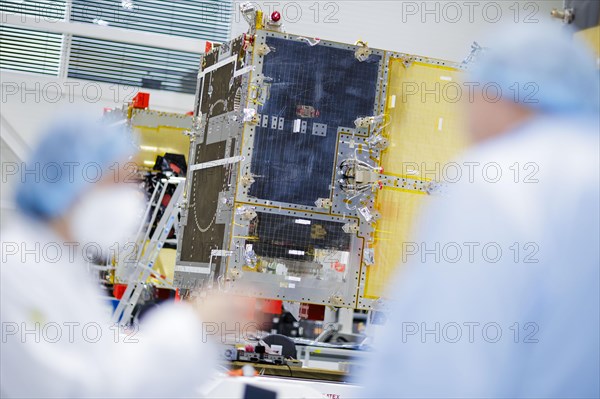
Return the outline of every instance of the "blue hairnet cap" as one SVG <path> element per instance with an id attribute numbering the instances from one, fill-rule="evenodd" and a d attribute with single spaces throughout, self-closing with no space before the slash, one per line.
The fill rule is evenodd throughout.
<path id="1" fill-rule="evenodd" d="M 111 177 L 116 179 L 119 167 L 126 163 L 137 150 L 125 123 L 112 123 L 79 116 L 71 116 L 56 121 L 48 126 L 28 162 L 22 166 L 20 183 L 16 189 L 16 203 L 18 208 L 27 215 L 46 220 L 62 216 L 83 192 L 94 183 Z"/>
<path id="2" fill-rule="evenodd" d="M 501 90 L 502 99 L 515 102 L 545 114 L 599 113 L 600 93 L 599 73 L 595 58 L 585 45 L 575 38 L 571 29 L 558 23 L 540 22 L 542 23 L 514 25 L 498 30 L 484 46 L 488 49 L 477 60 L 471 69 L 470 77 L 472 81 L 485 85 L 490 84 Z"/>

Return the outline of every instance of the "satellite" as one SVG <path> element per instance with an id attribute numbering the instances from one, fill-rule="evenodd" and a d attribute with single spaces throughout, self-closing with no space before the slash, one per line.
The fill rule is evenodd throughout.
<path id="1" fill-rule="evenodd" d="M 255 297 L 350 308 L 373 309 L 394 271 L 401 265 L 402 243 L 408 239 L 416 211 L 425 197 L 438 191 L 440 178 L 430 175 L 464 146 L 462 123 L 456 96 L 464 64 L 372 48 L 362 41 L 346 44 L 281 32 L 277 14 L 266 18 L 249 3 L 240 7 L 250 26 L 249 32 L 204 54 L 198 77 L 185 197 L 181 222 L 174 285 L 183 291 L 217 286 Z"/>

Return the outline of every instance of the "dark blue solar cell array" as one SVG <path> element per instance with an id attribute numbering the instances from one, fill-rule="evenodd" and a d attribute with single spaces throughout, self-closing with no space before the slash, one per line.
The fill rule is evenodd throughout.
<path id="1" fill-rule="evenodd" d="M 302 41 L 268 37 L 266 43 L 273 50 L 264 57 L 263 75 L 272 79 L 269 99 L 258 110 L 262 117 L 256 130 L 251 171 L 256 177 L 256 181 L 251 187 L 249 195 L 262 199 L 312 206 L 318 198 L 329 198 L 336 146 L 338 127 L 353 128 L 356 117 L 373 115 L 375 105 L 380 56 L 372 55 L 364 62 L 356 61 L 353 50 L 335 48 L 324 45 L 311 46 Z M 292 132 L 296 118 L 306 122 L 305 132 Z M 326 125 L 326 135 L 313 134 L 313 123 Z M 265 128 L 262 123 L 264 116 L 268 116 Z M 284 118 L 282 130 L 279 124 L 279 118 Z M 297 114 L 298 106 L 302 107 L 301 117 Z M 274 116 L 277 120 L 276 126 L 272 124 Z"/>
<path id="2" fill-rule="evenodd" d="M 310 224 L 298 224 L 298 217 L 262 212 L 258 212 L 257 220 L 251 228 L 249 235 L 259 237 L 258 241 L 246 241 L 252 244 L 257 255 L 275 258 L 285 258 L 299 260 L 310 261 L 314 260 L 315 249 L 326 249 L 338 251 L 349 251 L 351 236 L 343 231 L 342 227 L 344 223 L 340 222 L 312 219 Z M 289 250 L 301 251 L 305 254 L 291 253 Z"/>

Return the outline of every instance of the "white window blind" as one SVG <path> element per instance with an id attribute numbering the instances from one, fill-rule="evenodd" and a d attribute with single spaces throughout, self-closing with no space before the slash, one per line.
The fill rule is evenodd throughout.
<path id="1" fill-rule="evenodd" d="M 13 28 L 6 26 L 0 26 L 0 68 L 15 71 L 51 75 L 58 75 L 60 67 L 61 52 L 63 35 L 59 34 L 43 32 L 18 28 Z"/>
<path id="2" fill-rule="evenodd" d="M 4 69 L 16 71 L 49 75 L 58 75 L 60 67 L 63 35 L 59 34 L 6 26 L 3 22 L 0 26 L 0 69 Z M 0 11 L 11 14 L 21 14 L 21 21 L 55 21 L 64 19 L 66 4 L 65 0 L 28 1 L 10 0 L 1 0 L 0 5 Z"/>
<path id="3" fill-rule="evenodd" d="M 20 27 L 10 27 L 3 26 L 1 32 L 2 55 L 0 68 L 21 71 L 58 75 L 60 67 L 64 69 L 63 75 L 73 78 L 189 93 L 194 93 L 201 49 L 196 53 L 161 48 L 159 43 L 154 47 L 126 43 L 126 37 L 120 42 L 81 36 L 69 36 L 62 46 L 64 35 L 31 30 Z M 27 18 L 42 18 L 47 21 L 60 20 L 102 26 L 219 42 L 229 40 L 233 7 L 232 0 L 180 0 L 174 1 L 152 0 L 52 0 L 40 1 L 2 0 L 0 10 L 11 14 L 22 14 Z M 61 66 L 61 55 L 67 64 Z"/>
<path id="4" fill-rule="evenodd" d="M 174 1 L 156 0 L 73 0 L 71 15 L 71 20 L 75 22 L 105 24 L 109 26 L 206 40 L 220 42 L 228 40 L 230 29 L 232 9 L 232 2 L 228 0 L 178 0 Z"/>
<path id="5" fill-rule="evenodd" d="M 71 48 L 68 76 L 74 78 L 85 79 L 188 93 L 194 93 L 200 56 L 196 54 L 150 47 L 79 37 L 73 37 Z M 184 1 L 142 0 L 72 0 L 71 20 L 75 22 L 92 23 L 114 27 L 221 42 L 229 39 L 232 8 L 231 0 Z"/>
<path id="6" fill-rule="evenodd" d="M 72 78 L 89 80 L 155 89 L 189 93 L 194 93 L 199 65 L 200 55 L 196 54 L 137 45 L 120 43 L 103 40 L 74 36 L 71 43 L 71 51 L 68 70 L 68 76 Z"/>
<path id="7" fill-rule="evenodd" d="M 66 0 L 2 0 L 0 3 L 0 11 L 12 14 L 23 14 L 30 17 L 37 17 L 32 19 L 43 19 L 47 21 L 54 21 L 64 19 L 67 2 Z"/>

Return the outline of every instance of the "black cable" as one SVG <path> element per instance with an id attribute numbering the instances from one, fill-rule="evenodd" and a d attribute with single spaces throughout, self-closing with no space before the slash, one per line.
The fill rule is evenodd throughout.
<path id="1" fill-rule="evenodd" d="M 288 368 L 290 373 L 290 377 L 293 378 L 293 375 L 292 370 L 288 363 L 286 361 L 285 364 Z"/>

